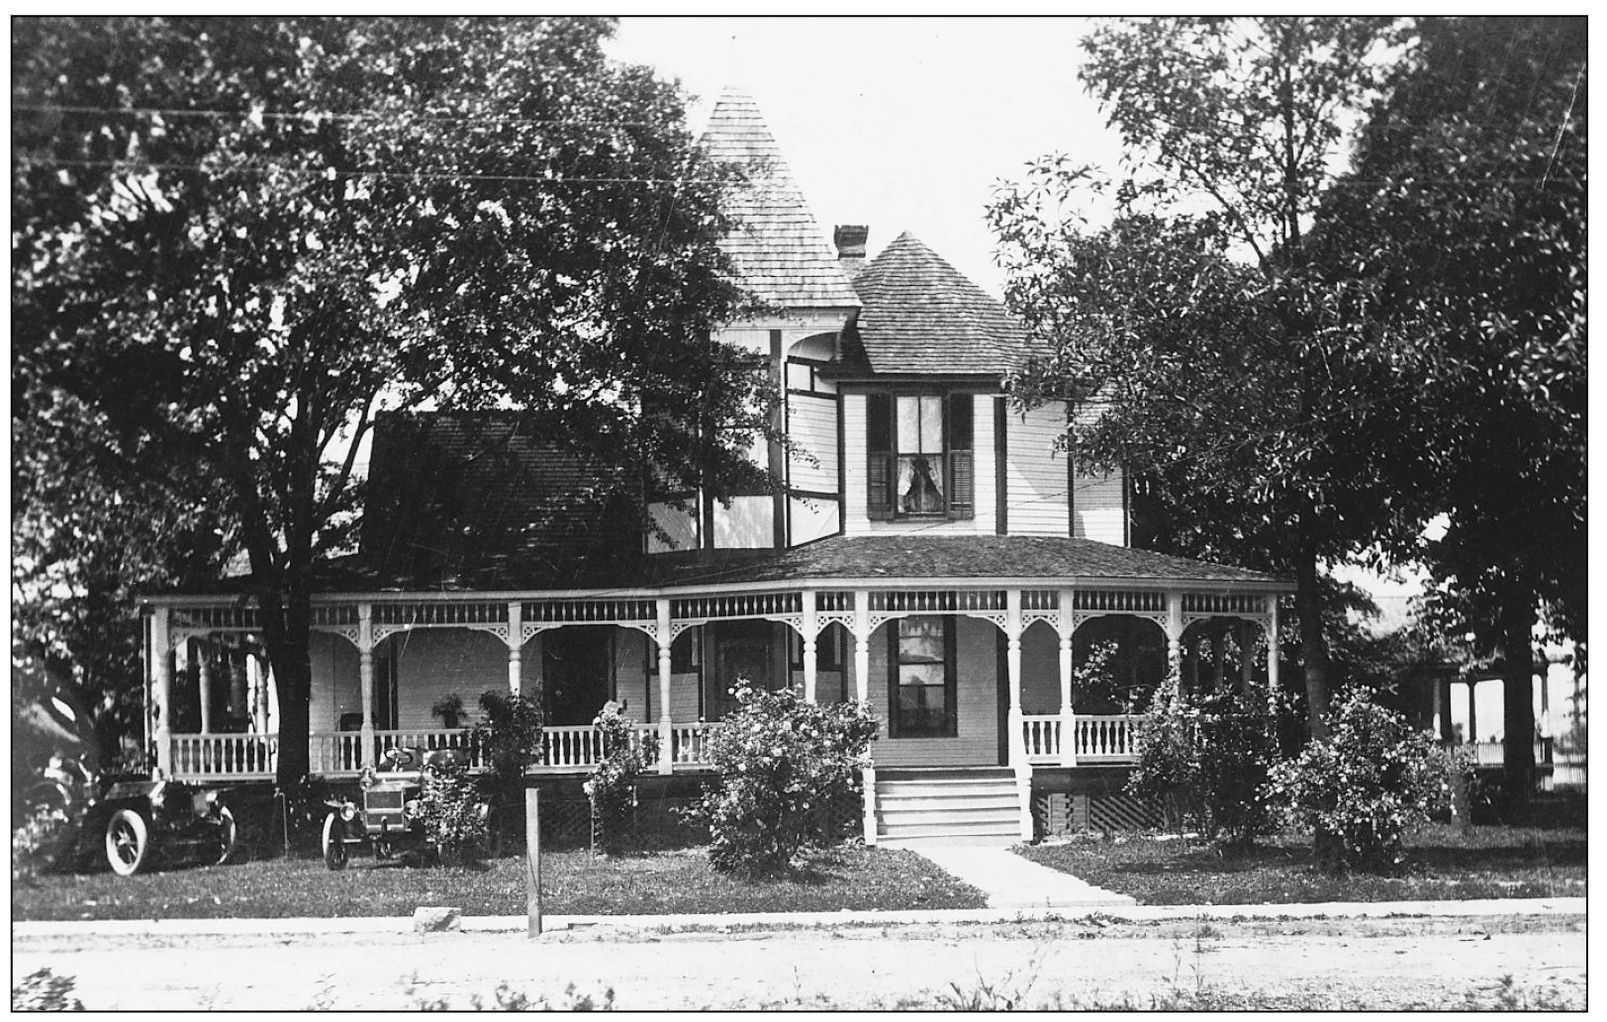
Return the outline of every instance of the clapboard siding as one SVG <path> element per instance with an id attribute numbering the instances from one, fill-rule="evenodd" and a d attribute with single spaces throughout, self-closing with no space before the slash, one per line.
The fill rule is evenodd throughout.
<path id="1" fill-rule="evenodd" d="M 1121 469 L 1106 474 L 1088 476 L 1078 475 L 1076 480 L 1074 505 L 1075 537 L 1119 545 L 1126 545 L 1127 531 L 1125 527 L 1124 478 Z"/>
<path id="2" fill-rule="evenodd" d="M 989 622 L 967 617 L 957 617 L 957 737 L 889 739 L 884 722 L 883 733 L 870 750 L 877 765 L 898 766 L 998 765 L 997 628 Z M 870 641 L 870 702 L 879 719 L 885 722 L 888 716 L 888 666 L 889 648 L 888 629 L 897 626 L 889 622 L 876 630 Z"/>
<path id="3" fill-rule="evenodd" d="M 1057 713 L 1060 708 L 1059 663 L 1059 638 L 1053 627 L 1041 620 L 1027 628 L 1022 635 L 1021 651 L 1022 657 L 1021 671 L 1022 677 L 1021 708 L 1024 715 Z"/>
<path id="4" fill-rule="evenodd" d="M 792 545 L 798 545 L 837 534 L 841 526 L 839 502 L 834 499 L 815 497 L 804 498 L 792 497 L 789 501 L 790 527 L 790 541 Z"/>
<path id="5" fill-rule="evenodd" d="M 445 695 L 457 693 L 473 720 L 480 693 L 489 690 L 505 691 L 508 683 L 508 655 L 506 643 L 489 633 L 464 629 L 414 629 L 395 636 L 397 681 L 397 728 L 438 728 L 441 722 L 430 713 L 431 707 Z M 539 687 L 539 669 L 529 656 L 521 658 L 521 688 L 533 694 Z"/>
<path id="6" fill-rule="evenodd" d="M 661 719 L 657 670 L 657 646 L 648 636 L 634 628 L 621 628 L 617 630 L 615 650 L 615 698 L 625 703 L 626 716 L 639 721 L 656 722 Z M 679 723 L 695 721 L 699 716 L 699 674 L 693 672 L 671 674 L 671 708 L 672 720 Z"/>
<path id="7" fill-rule="evenodd" d="M 845 534 L 860 535 L 870 532 L 870 523 L 866 511 L 867 492 L 866 399 L 863 394 L 848 394 L 843 397 L 842 405 L 843 425 L 843 463 L 845 511 L 844 522 Z"/>
<path id="8" fill-rule="evenodd" d="M 1070 536 L 1067 460 L 1065 453 L 1054 451 L 1055 440 L 1064 433 L 1066 410 L 1063 402 L 1052 402 L 1021 415 L 1007 418 L 1007 505 L 1009 534 Z"/>
<path id="9" fill-rule="evenodd" d="M 796 449 L 790 453 L 789 484 L 792 488 L 821 493 L 836 493 L 838 485 L 837 427 L 837 402 L 826 396 L 814 396 L 794 393 L 787 396 L 789 436 Z"/>
<path id="10" fill-rule="evenodd" d="M 997 500 L 995 442 L 995 408 L 1002 398 L 977 395 L 973 404 L 974 411 L 973 432 L 974 500 L 975 516 L 971 522 L 974 532 L 993 535 L 997 530 Z"/>
<path id="11" fill-rule="evenodd" d="M 309 716 L 312 731 L 318 732 L 334 731 L 343 713 L 360 713 L 362 709 L 358 654 L 354 645 L 345 639 L 328 633 L 312 632 L 309 638 L 309 658 L 311 666 Z"/>

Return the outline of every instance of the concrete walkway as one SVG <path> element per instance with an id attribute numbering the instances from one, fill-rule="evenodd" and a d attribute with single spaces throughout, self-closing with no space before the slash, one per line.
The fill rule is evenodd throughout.
<path id="1" fill-rule="evenodd" d="M 1136 905 L 1135 898 L 1101 889 L 1070 874 L 1037 864 L 1004 847 L 927 844 L 908 842 L 903 847 L 930 860 L 947 872 L 985 893 L 989 908 L 1099 908 Z"/>

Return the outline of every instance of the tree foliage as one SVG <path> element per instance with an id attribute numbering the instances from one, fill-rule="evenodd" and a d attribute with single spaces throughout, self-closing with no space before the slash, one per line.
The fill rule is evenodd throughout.
<path id="1" fill-rule="evenodd" d="M 1399 483 L 1430 493 L 1447 526 L 1436 539 L 1405 536 L 1398 555 L 1422 559 L 1438 583 L 1431 599 L 1434 620 L 1452 634 L 1474 633 L 1481 654 L 1499 651 L 1504 675 L 1507 769 L 1514 793 L 1532 788 L 1532 637 L 1537 607 L 1544 606 L 1555 633 L 1583 641 L 1586 604 L 1586 184 L 1587 100 L 1585 24 L 1582 18 L 1433 18 L 1420 21 L 1413 45 L 1392 78 L 1388 94 L 1365 125 L 1354 166 L 1321 211 L 1319 247 L 1336 276 L 1364 282 L 1378 298 L 1368 311 L 1367 327 L 1398 353 L 1397 370 L 1417 392 L 1418 454 Z"/>
<path id="2" fill-rule="evenodd" d="M 989 210 L 1010 271 L 1006 300 L 1050 350 L 1011 379 L 1012 396 L 1025 405 L 1067 396 L 1104 414 L 1074 419 L 1067 441 L 1078 462 L 1095 466 L 1121 463 L 1158 493 L 1178 551 L 1294 574 L 1310 729 L 1322 734 L 1329 686 L 1319 564 L 1361 548 L 1398 515 L 1398 497 L 1380 463 L 1396 440 L 1389 410 L 1408 395 L 1373 346 L 1349 326 L 1370 297 L 1364 288 L 1334 286 L 1310 266 L 1306 234 L 1337 148 L 1343 118 L 1372 92 L 1389 26 L 1378 19 L 1149 19 L 1118 22 L 1091 34 L 1082 76 L 1125 141 L 1130 177 L 1117 185 L 1059 155 L 1036 162 L 1023 183 L 1001 191 Z M 1115 201 L 1114 222 L 1096 228 L 1077 207 L 1101 196 Z"/>
<path id="3" fill-rule="evenodd" d="M 307 767 L 310 596 L 319 559 L 348 547 L 359 496 L 357 457 L 378 409 L 510 406 L 550 437 L 620 464 L 657 466 L 675 486 L 734 463 L 747 437 L 709 424 L 762 425 L 764 401 L 747 366 L 709 336 L 743 301 L 722 274 L 720 197 L 726 178 L 691 146 L 678 89 L 603 55 L 609 23 L 582 19 L 116 19 L 19 19 L 13 33 L 13 377 L 30 402 L 77 401 L 98 462 L 169 494 L 178 508 L 214 507 L 245 548 L 280 699 L 280 782 L 292 783 Z"/>

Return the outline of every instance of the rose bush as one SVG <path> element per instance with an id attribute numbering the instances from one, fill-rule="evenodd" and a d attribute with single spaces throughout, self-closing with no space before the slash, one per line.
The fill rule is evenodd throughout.
<path id="1" fill-rule="evenodd" d="M 1139 758 L 1128 780 L 1128 791 L 1149 801 L 1175 800 L 1187 822 L 1224 851 L 1240 853 L 1250 848 L 1256 836 L 1275 831 L 1279 814 L 1266 789 L 1271 769 L 1279 758 L 1274 717 L 1263 698 L 1235 693 L 1205 694 L 1182 700 L 1175 672 L 1156 690 L 1148 714 L 1136 722 L 1134 739 Z"/>
<path id="2" fill-rule="evenodd" d="M 631 831 L 632 815 L 636 805 L 636 780 L 656 757 L 659 739 L 656 733 L 635 733 L 634 721 L 626 717 L 611 700 L 593 722 L 599 733 L 603 756 L 582 787 L 591 804 L 594 842 L 604 853 L 615 854 L 624 849 Z"/>
<path id="3" fill-rule="evenodd" d="M 878 721 L 864 703 L 809 704 L 797 690 L 760 691 L 739 678 L 733 690 L 739 707 L 711 732 L 709 748 L 721 779 L 707 791 L 695 810 L 711 829 L 710 861 L 717 870 L 750 877 L 784 872 L 803 848 L 829 842 L 824 826 L 828 807 L 857 796 L 861 788 L 858 768 L 878 730 Z"/>
<path id="4" fill-rule="evenodd" d="M 1398 869 L 1404 860 L 1403 837 L 1410 829 L 1428 823 L 1433 814 L 1450 810 L 1453 790 L 1467 766 L 1452 753 L 1439 747 L 1432 732 L 1413 728 L 1403 716 L 1372 701 L 1371 693 L 1361 688 L 1350 693 L 1330 715 L 1330 739 L 1309 744 L 1296 759 L 1274 766 L 1268 790 L 1296 821 L 1313 829 L 1319 864 L 1329 872 L 1340 873 L 1353 869 L 1384 873 Z"/>

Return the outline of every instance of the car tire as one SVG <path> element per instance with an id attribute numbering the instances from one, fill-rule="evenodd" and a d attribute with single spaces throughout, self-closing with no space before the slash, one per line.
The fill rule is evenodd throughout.
<path id="1" fill-rule="evenodd" d="M 231 811 L 226 807 L 221 807 L 219 814 L 219 845 L 218 854 L 214 862 L 215 866 L 227 863 L 236 850 L 238 839 L 237 825 Z"/>
<path id="2" fill-rule="evenodd" d="M 331 813 L 326 816 L 322 838 L 322 850 L 325 863 L 328 869 L 332 871 L 344 870 L 349 862 L 348 852 L 344 839 L 344 827 L 340 828 L 340 833 L 336 834 L 337 822 L 335 813 Z"/>
<path id="3" fill-rule="evenodd" d="M 113 872 L 120 876 L 133 876 L 148 866 L 151 856 L 151 844 L 148 824 L 144 817 L 135 810 L 124 808 L 115 811 L 108 820 L 105 831 L 105 845 L 106 859 Z"/>

